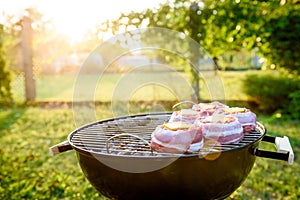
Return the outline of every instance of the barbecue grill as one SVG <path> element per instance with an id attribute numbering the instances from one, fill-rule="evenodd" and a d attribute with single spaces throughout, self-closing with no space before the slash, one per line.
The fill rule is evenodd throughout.
<path id="1" fill-rule="evenodd" d="M 254 164 L 256 156 L 288 161 L 292 165 L 294 156 L 287 137 L 274 137 L 266 136 L 266 130 L 264 126 L 258 122 L 255 131 L 245 134 L 243 140 L 238 143 L 222 145 L 215 142 L 205 142 L 204 147 L 198 152 L 188 152 L 184 154 L 176 154 L 156 152 L 152 150 L 150 144 L 151 134 L 157 126 L 167 121 L 170 117 L 171 113 L 150 113 L 114 118 L 100 121 L 85 125 L 77 129 L 70 133 L 67 140 L 50 148 L 50 153 L 54 155 L 68 150 L 75 149 L 79 163 L 83 172 L 92 185 L 103 195 L 113 199 L 167 199 L 172 198 L 176 199 L 180 198 L 187 199 L 191 198 L 202 199 L 224 199 L 234 192 L 242 183 L 246 178 L 250 172 Z M 260 150 L 258 146 L 261 141 L 271 142 L 276 144 L 278 152 L 272 152 Z"/>

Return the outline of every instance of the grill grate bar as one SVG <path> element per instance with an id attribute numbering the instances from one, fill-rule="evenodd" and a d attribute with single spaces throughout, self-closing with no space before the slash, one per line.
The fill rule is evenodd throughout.
<path id="1" fill-rule="evenodd" d="M 76 140 L 74 142 L 82 141 L 83 142 L 91 142 L 102 141 L 106 141 L 111 137 L 119 134 L 115 134 L 113 135 L 107 135 L 100 137 L 102 136 L 94 137 L 89 136 L 83 137 L 73 137 L 72 139 Z M 140 135 L 140 137 L 146 140 L 150 140 L 150 136 Z M 122 139 L 122 141 L 126 141 L 126 140 L 131 142 L 136 141 L 131 138 L 127 138 L 129 139 Z M 135 140 L 138 141 L 140 140 Z"/>
<path id="2" fill-rule="evenodd" d="M 127 149 L 136 150 L 141 150 L 145 149 L 149 151 L 150 147 L 149 146 L 145 146 L 139 145 L 139 146 L 127 144 L 126 145 L 124 144 L 125 145 L 120 145 L 119 144 L 118 149 L 114 149 L 111 151 L 115 151 L 119 149 L 125 149 L 123 150 Z M 101 146 L 94 144 L 90 144 L 87 146 L 83 144 L 78 144 L 75 146 L 86 147 L 89 149 L 103 149 L 104 147 L 106 148 L 105 146 Z"/>
<path id="3" fill-rule="evenodd" d="M 96 144 L 101 145 L 101 143 L 106 142 L 110 137 L 114 136 L 112 133 L 111 135 L 107 135 L 100 137 L 102 136 L 96 137 L 88 136 L 82 137 L 76 136 L 78 137 L 73 137 L 74 140 L 74 144 L 84 143 L 91 144 Z M 244 138 L 243 140 L 236 144 L 224 144 L 220 146 L 224 147 L 228 147 L 232 148 L 234 146 L 241 146 L 244 144 L 249 144 L 247 143 L 254 141 L 252 140 L 258 138 L 256 137 L 251 137 L 250 139 L 248 138 Z M 140 143 L 140 141 L 138 140 L 133 140 L 132 138 L 128 138 L 126 139 L 122 139 L 122 142 L 135 143 Z M 150 141 L 150 136 L 145 136 L 147 137 L 141 137 L 144 139 Z"/>
<path id="4" fill-rule="evenodd" d="M 151 134 L 158 125 L 162 124 L 168 120 L 171 114 L 151 114 L 149 115 L 139 115 L 131 117 L 131 116 L 103 121 L 88 125 L 75 132 L 71 137 L 71 141 L 75 147 L 78 147 L 90 152 L 108 153 L 107 146 L 108 144 L 110 154 L 123 155 L 142 155 L 147 156 L 151 155 L 154 156 L 179 155 L 177 154 L 156 152 L 152 152 L 149 145 L 151 138 Z M 193 152 L 193 154 L 202 154 L 214 152 L 220 152 L 230 150 L 248 145 L 248 144 L 256 141 L 260 138 L 264 132 L 263 128 L 259 127 L 254 132 L 245 134 L 243 140 L 235 144 L 227 144 L 221 145 L 207 144 L 198 152 Z M 134 135 L 135 137 L 125 136 L 114 138 L 120 134 Z"/>

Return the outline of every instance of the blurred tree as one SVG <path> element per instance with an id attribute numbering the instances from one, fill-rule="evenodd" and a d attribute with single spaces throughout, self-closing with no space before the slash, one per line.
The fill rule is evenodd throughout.
<path id="1" fill-rule="evenodd" d="M 3 47 L 4 47 L 5 34 L 4 29 L 4 27 L 1 23 L 0 26 L 0 100 L 5 102 L 9 102 L 12 100 L 11 85 L 11 74 L 8 69 L 7 66 L 7 64 L 5 52 Z"/>
<path id="2" fill-rule="evenodd" d="M 154 9 L 150 9 L 140 12 L 133 12 L 126 14 L 122 14 L 117 20 L 106 23 L 107 27 L 105 29 L 111 29 L 114 34 L 132 27 L 141 27 L 145 25 L 149 27 L 163 27 L 182 32 L 196 41 L 213 57 L 217 57 L 226 52 L 234 50 L 238 51 L 243 48 L 251 50 L 258 46 L 260 54 L 267 58 L 269 64 L 275 64 L 280 67 L 300 71 L 299 55 L 300 35 L 300 4 L 298 0 L 265 1 L 263 0 L 237 0 L 233 1 L 229 0 L 208 0 L 198 1 L 188 0 L 184 1 L 180 0 L 173 0 L 165 3 Z"/>
<path id="3" fill-rule="evenodd" d="M 259 38 L 257 38 L 261 44 L 259 47 L 264 56 L 268 59 L 268 63 L 274 65 L 278 67 L 282 67 L 291 71 L 295 71 L 300 73 L 300 53 L 299 49 L 300 45 L 300 2 L 295 0 L 288 0 L 290 1 L 281 0 L 280 3 L 271 1 L 268 7 L 269 9 L 265 8 L 266 12 L 265 15 L 267 16 L 265 22 L 261 27 L 259 31 Z"/>
<path id="4" fill-rule="evenodd" d="M 29 17 L 25 16 L 24 16 L 22 20 L 22 26 L 21 43 L 20 43 L 22 55 L 22 64 L 24 72 L 25 82 L 25 93 L 26 101 L 31 101 L 35 100 L 36 94 L 36 87 L 33 69 L 32 54 L 32 32 L 33 34 L 32 27 L 32 21 Z"/>
<path id="5" fill-rule="evenodd" d="M 52 21 L 46 17 L 35 8 L 27 8 L 24 13 L 24 15 L 30 17 L 32 20 L 33 37 L 32 44 L 33 57 L 34 73 L 37 76 L 41 76 L 44 74 L 48 74 L 57 73 L 59 70 L 56 65 L 61 59 L 67 55 L 76 54 L 81 54 L 84 56 L 83 54 L 88 54 L 91 50 L 95 48 L 95 44 L 99 44 L 101 40 L 96 37 L 95 33 L 91 32 L 87 33 L 85 41 L 79 41 L 72 44 L 69 38 L 65 35 L 59 34 L 56 29 Z M 11 30 L 11 35 L 14 35 L 15 38 L 18 38 L 18 42 L 20 42 L 22 25 L 21 21 L 17 23 L 10 22 L 9 18 L 6 23 L 7 29 Z M 13 52 L 12 53 L 15 58 L 16 52 L 17 51 Z"/>

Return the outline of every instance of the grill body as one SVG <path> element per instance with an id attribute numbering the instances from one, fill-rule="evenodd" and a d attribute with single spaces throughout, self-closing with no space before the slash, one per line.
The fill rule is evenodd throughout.
<path id="1" fill-rule="evenodd" d="M 135 141 L 135 139 L 125 139 L 125 146 L 123 150 L 124 142 L 120 144 L 118 140 L 114 141 L 110 144 L 109 138 L 117 134 L 129 132 L 138 135 L 144 139 L 149 141 L 151 133 L 158 124 L 162 124 L 171 115 L 166 114 L 142 115 L 113 119 L 99 122 L 87 125 L 71 133 L 68 138 L 69 142 L 75 150 L 82 170 L 85 175 L 91 184 L 103 195 L 113 199 L 185 199 L 195 198 L 196 199 L 224 199 L 234 192 L 242 183 L 250 172 L 254 164 L 256 156 L 252 153 L 253 149 L 257 148 L 265 132 L 263 127 L 259 128 L 256 133 L 248 133 L 240 143 L 231 145 L 216 145 L 204 147 L 202 152 L 195 154 L 164 154 L 156 153 L 152 154 L 147 145 L 140 141 Z M 137 154 L 127 155 L 128 147 L 132 147 Z M 118 148 L 107 149 L 114 145 Z"/>
<path id="2" fill-rule="evenodd" d="M 237 189 L 242 183 L 248 175 L 255 161 L 255 156 L 249 153 L 249 149 L 258 144 L 254 142 L 251 146 L 230 151 L 224 152 L 215 160 L 207 160 L 204 158 L 199 158 L 197 155 L 180 157 L 167 166 L 157 170 L 149 172 L 135 173 L 126 172 L 115 169 L 99 161 L 99 159 L 107 162 L 134 163 L 146 164 L 156 162 L 162 162 L 160 158 L 148 158 L 116 157 L 97 155 L 90 155 L 77 151 L 77 156 L 82 170 L 89 181 L 101 194 L 114 199 L 196 199 L 224 199 Z"/>

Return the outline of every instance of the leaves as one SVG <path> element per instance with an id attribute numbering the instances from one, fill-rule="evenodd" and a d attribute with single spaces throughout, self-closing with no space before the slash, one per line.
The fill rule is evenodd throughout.
<path id="1" fill-rule="evenodd" d="M 300 45 L 300 20 L 300 5 L 295 1 L 254 1 L 250 0 L 242 1 L 234 1 L 226 0 L 222 1 L 208 0 L 198 3 L 191 1 L 177 1 L 162 3 L 159 8 L 142 12 L 133 12 L 128 15 L 122 15 L 119 19 L 120 22 L 124 17 L 128 18 L 127 23 L 121 24 L 126 26 L 133 25 L 140 28 L 142 24 L 147 23 L 149 27 L 163 27 L 182 32 L 198 42 L 212 57 L 222 55 L 228 51 L 237 50 L 244 48 L 251 50 L 255 47 L 259 47 L 260 53 L 269 60 L 269 64 L 275 63 L 276 65 L 290 69 L 300 71 L 299 50 L 297 49 Z M 134 19 L 138 19 L 137 22 L 133 23 Z"/>
<path id="2" fill-rule="evenodd" d="M 9 70 L 7 68 L 7 63 L 4 51 L 4 45 L 5 35 L 4 28 L 2 24 L 0 24 L 0 101 L 9 102 L 12 100 L 11 85 L 11 74 Z"/>

